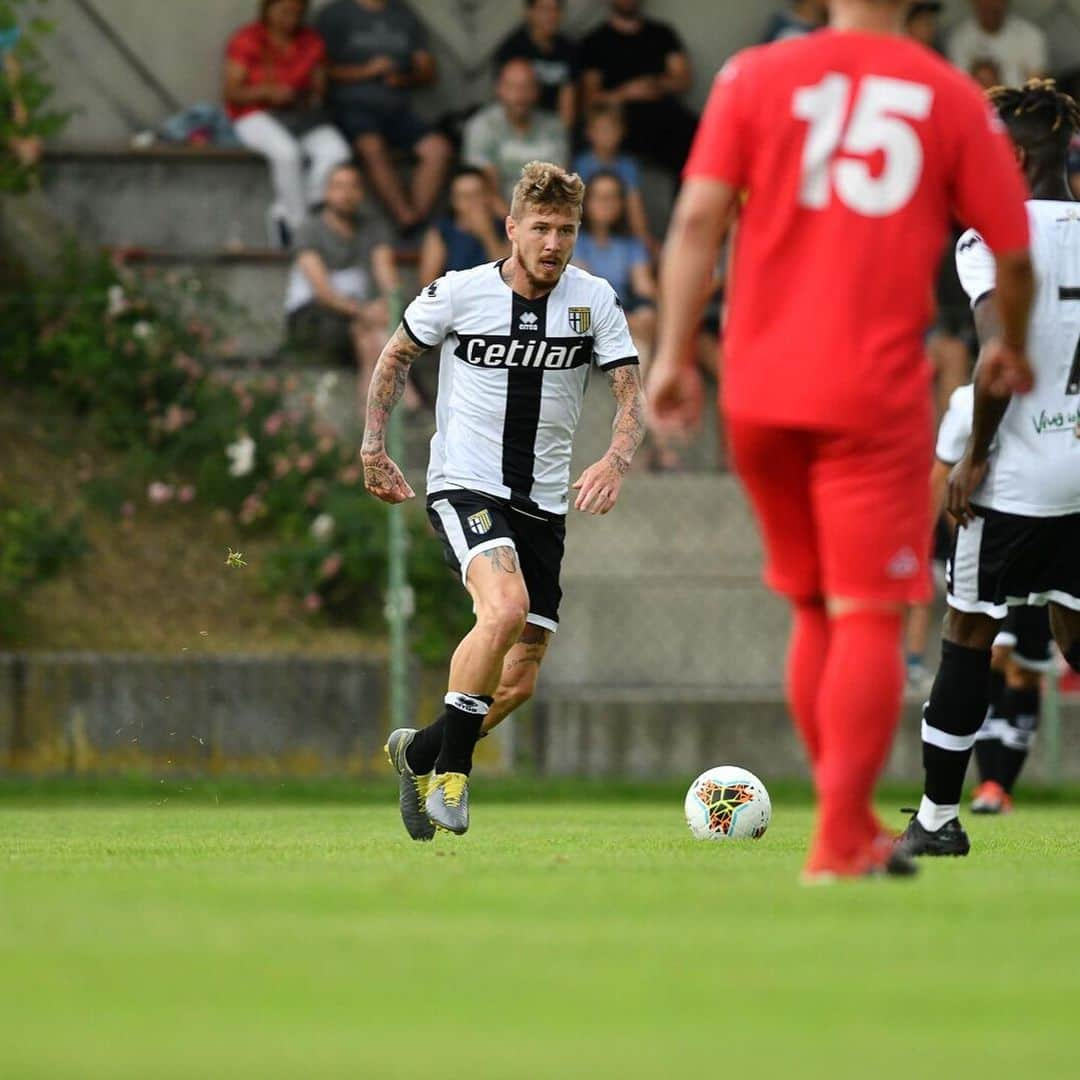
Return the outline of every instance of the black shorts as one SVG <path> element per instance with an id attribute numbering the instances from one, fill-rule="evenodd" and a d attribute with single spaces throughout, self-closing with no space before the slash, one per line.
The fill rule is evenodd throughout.
<path id="1" fill-rule="evenodd" d="M 565 542 L 565 518 L 553 515 L 542 517 L 516 509 L 501 499 L 469 490 L 453 489 L 430 494 L 427 500 L 428 517 L 443 543 L 446 562 L 466 581 L 469 564 L 477 554 L 501 546 L 515 547 L 529 597 L 528 622 L 554 633 L 558 628 L 558 614 L 562 593 L 559 581 Z"/>
<path id="2" fill-rule="evenodd" d="M 432 127 L 408 109 L 376 109 L 341 106 L 333 112 L 336 123 L 350 144 L 354 143 L 359 136 L 377 134 L 383 137 L 388 144 L 400 150 L 411 150 L 416 144 L 433 131 Z"/>
<path id="3" fill-rule="evenodd" d="M 1010 607 L 1026 604 L 1041 605 L 1052 602 L 1080 611 L 1080 513 L 1065 516 L 1041 518 L 1017 515 L 976 507 L 976 518 L 963 528 L 957 528 L 947 569 L 948 604 L 960 611 L 986 614 L 996 619 L 1004 619 Z"/>
<path id="4" fill-rule="evenodd" d="M 329 360 L 351 368 L 356 366 L 356 357 L 351 328 L 351 320 L 345 315 L 312 301 L 288 314 L 287 319 L 287 342 L 289 349 L 315 361 L 325 362 Z"/>
<path id="5" fill-rule="evenodd" d="M 1048 609 L 1044 606 L 1040 607 L 1026 605 L 1011 607 L 993 643 L 995 647 L 1012 648 L 1012 660 L 1020 667 L 1034 671 L 1048 671 L 1051 666 L 1051 645 L 1052 637 Z"/>

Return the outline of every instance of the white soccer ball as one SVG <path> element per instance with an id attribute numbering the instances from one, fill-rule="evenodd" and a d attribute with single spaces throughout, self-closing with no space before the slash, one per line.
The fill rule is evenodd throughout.
<path id="1" fill-rule="evenodd" d="M 747 770 L 736 766 L 725 765 L 710 769 L 700 775 L 690 786 L 684 801 L 685 816 L 690 829 L 696 838 L 714 840 L 743 839 L 758 839 L 765 833 L 771 818 L 771 801 L 766 788 L 759 778 Z"/>

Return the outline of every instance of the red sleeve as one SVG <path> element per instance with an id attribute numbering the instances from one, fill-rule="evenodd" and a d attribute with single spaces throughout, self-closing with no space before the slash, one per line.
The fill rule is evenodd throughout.
<path id="1" fill-rule="evenodd" d="M 305 28 L 303 32 L 305 36 L 305 56 L 312 69 L 325 62 L 327 54 L 326 44 L 322 36 L 310 28 Z"/>
<path id="2" fill-rule="evenodd" d="M 249 68 L 257 62 L 259 54 L 259 46 L 257 38 L 258 26 L 248 25 L 235 32 L 228 42 L 226 49 L 226 55 L 227 59 Z"/>
<path id="3" fill-rule="evenodd" d="M 957 95 L 956 107 L 948 110 L 959 126 L 953 167 L 952 196 L 953 211 L 962 225 L 974 228 L 997 255 L 1025 249 L 1029 246 L 1029 223 L 1025 203 L 1030 194 L 1015 157 L 1013 146 L 999 118 L 972 87 L 972 94 Z"/>
<path id="4" fill-rule="evenodd" d="M 738 188 L 745 186 L 748 177 L 750 140 L 748 136 L 742 103 L 746 96 L 744 87 L 747 80 L 748 56 L 744 52 L 732 58 L 716 76 L 683 173 L 685 178 L 699 177 L 723 180 Z"/>

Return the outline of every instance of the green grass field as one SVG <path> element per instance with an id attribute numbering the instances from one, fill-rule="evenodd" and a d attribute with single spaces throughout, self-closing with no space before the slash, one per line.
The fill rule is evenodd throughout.
<path id="1" fill-rule="evenodd" d="M 758 1077 L 1064 1077 L 1077 1075 L 1080 974 L 1080 806 L 1029 806 L 1010 819 L 969 821 L 977 853 L 967 860 L 928 864 L 919 880 L 804 889 L 796 883 L 811 812 L 803 801 L 781 798 L 768 836 L 754 845 L 702 844 L 689 838 L 677 800 L 507 803 L 488 801 L 478 783 L 471 834 L 422 846 L 408 843 L 392 805 L 235 802 L 194 792 L 188 800 L 51 800 L 16 794 L 0 800 L 0 1076 L 7 1078 L 329 1077 L 552 1080 L 563 1077 L 659 1078 L 744 1073 Z"/>

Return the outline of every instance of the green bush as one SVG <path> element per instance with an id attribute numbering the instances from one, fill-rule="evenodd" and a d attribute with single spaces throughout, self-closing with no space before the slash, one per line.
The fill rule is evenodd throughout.
<path id="1" fill-rule="evenodd" d="M 414 648 L 425 661 L 440 659 L 468 624 L 468 606 L 458 584 L 442 562 L 437 545 L 426 538 L 429 526 L 419 505 L 392 511 L 363 492 L 360 453 L 314 419 L 295 378 L 257 372 L 227 372 L 197 359 L 221 347 L 222 298 L 208 295 L 198 278 L 186 274 L 142 272 L 70 254 L 55 281 L 0 284 L 0 323 L 17 346 L 0 351 L 0 378 L 53 397 L 112 448 L 126 454 L 127 498 L 154 504 L 193 504 L 203 513 L 228 514 L 239 534 L 267 536 L 277 542 L 262 572 L 268 590 L 292 594 L 312 617 L 342 621 L 373 633 L 382 630 L 387 561 L 387 512 L 407 513 L 410 536 L 410 577 L 417 593 Z M 95 505 L 117 506 L 125 500 L 113 487 L 89 493 Z"/>
<path id="2" fill-rule="evenodd" d="M 82 556 L 87 548 L 81 525 L 77 519 L 57 523 L 50 511 L 41 506 L 15 503 L 0 497 L 0 643 L 13 643 L 18 633 L 22 614 L 21 600 L 29 588 L 56 575 L 70 562 Z"/>

